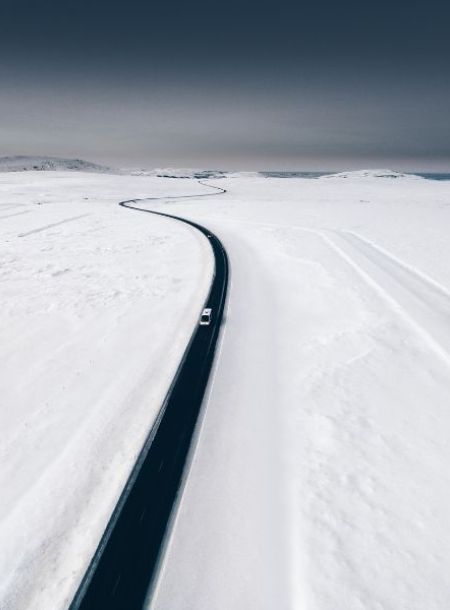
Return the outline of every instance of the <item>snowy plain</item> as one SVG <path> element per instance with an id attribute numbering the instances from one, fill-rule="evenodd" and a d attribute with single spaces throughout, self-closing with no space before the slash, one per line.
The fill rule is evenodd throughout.
<path id="1" fill-rule="evenodd" d="M 381 172 L 359 172 L 315 179 L 238 176 L 210 182 L 228 189 L 226 195 L 140 204 L 196 220 L 212 229 L 223 242 L 231 261 L 231 285 L 222 340 L 190 465 L 158 578 L 148 605 L 152 610 L 292 609 L 323 610 L 443 610 L 449 607 L 450 539 L 450 440 L 450 183 Z M 193 180 L 83 174 L 33 173 L 0 175 L 2 248 L 1 393 L 1 557 L 0 606 L 8 610 L 66 608 L 163 396 L 195 322 L 210 280 L 212 262 L 206 244 L 190 230 L 173 222 L 116 207 L 120 199 L 208 192 Z"/>
<path id="2" fill-rule="evenodd" d="M 0 174 L 1 287 L 0 354 L 1 363 L 0 460 L 0 608 L 5 609 L 54 609 L 66 607 L 96 545 L 163 400 L 209 290 L 214 262 L 206 239 L 191 228 L 156 217 L 149 222 L 144 215 L 119 207 L 116 202 L 130 197 L 202 190 L 197 184 L 166 184 L 163 179 L 133 178 L 64 172 Z"/>
<path id="3" fill-rule="evenodd" d="M 315 180 L 240 178 L 219 181 L 229 192 L 210 201 L 170 203 L 165 208 L 208 225 L 222 240 L 231 258 L 232 282 L 225 331 L 199 439 L 159 579 L 149 606 L 153 609 L 232 609 L 384 610 L 443 609 L 449 607 L 450 539 L 448 516 L 450 509 L 450 340 L 450 184 L 409 177 L 361 172 Z"/>

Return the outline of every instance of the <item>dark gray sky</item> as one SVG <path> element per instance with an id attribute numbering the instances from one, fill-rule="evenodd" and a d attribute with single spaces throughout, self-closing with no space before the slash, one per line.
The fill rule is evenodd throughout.
<path id="1" fill-rule="evenodd" d="M 291 0 L 225 2 L 78 0 L 0 0 L 0 155 L 31 154 L 78 157 L 124 166 L 153 166 L 214 167 L 234 169 L 328 169 L 387 166 L 403 169 L 450 170 L 450 3 L 439 0 L 424 2 L 377 2 L 325 0 L 305 3 Z"/>

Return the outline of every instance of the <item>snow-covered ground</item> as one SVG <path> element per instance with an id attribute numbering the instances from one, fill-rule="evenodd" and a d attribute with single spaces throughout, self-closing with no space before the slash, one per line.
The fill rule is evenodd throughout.
<path id="1" fill-rule="evenodd" d="M 2 610 L 31 609 L 54 610 L 66 607 L 93 551 L 165 395 L 209 290 L 213 261 L 207 240 L 198 232 L 176 222 L 134 212 L 115 205 L 121 199 L 144 195 L 208 190 L 193 182 L 144 178 L 68 173 L 28 173 L 0 174 L 1 292 L 0 346 L 1 373 L 0 384 L 0 606 Z"/>
<path id="2" fill-rule="evenodd" d="M 450 182 L 434 182 L 384 171 L 349 173 L 311 180 L 235 176 L 214 182 L 228 189 L 225 195 L 147 205 L 197 220 L 212 229 L 223 241 L 231 260 L 231 287 L 224 331 L 196 446 L 150 607 L 154 610 L 292 609 L 323 610 L 443 610 L 449 607 L 450 533 L 447 522 L 450 509 L 450 265 Z M 2 357 L 1 466 L 2 518 L 0 525 L 2 608 L 63 609 L 73 590 L 161 400 L 193 326 L 210 278 L 211 262 L 206 245 L 186 227 L 114 206 L 121 198 L 198 193 L 207 190 L 191 180 L 59 173 L 39 174 L 2 174 L 0 181 L 4 257 L 0 353 Z"/>
<path id="3" fill-rule="evenodd" d="M 232 284 L 225 332 L 199 440 L 151 608 L 155 610 L 283 609 L 334 610 L 443 610 L 449 607 L 450 537 L 448 518 L 450 511 L 450 265 L 450 185 L 411 177 L 386 178 L 378 171 L 379 177 L 360 173 L 314 180 L 239 178 L 220 181 L 230 192 L 216 199 L 171 204 L 169 209 L 205 223 L 222 238 L 231 260 Z"/>

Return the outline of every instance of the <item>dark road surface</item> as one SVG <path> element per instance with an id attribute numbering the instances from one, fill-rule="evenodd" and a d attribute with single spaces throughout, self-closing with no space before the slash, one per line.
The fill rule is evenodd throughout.
<path id="1" fill-rule="evenodd" d="M 215 258 L 215 271 L 209 295 L 204 306 L 212 308 L 212 320 L 210 326 L 196 326 L 171 387 L 108 525 L 86 574 L 70 606 L 70 610 L 140 610 L 155 574 L 167 526 L 180 486 L 186 461 L 211 369 L 223 314 L 228 282 L 228 263 L 226 253 L 220 241 L 207 229 L 197 224 L 178 217 L 151 211 L 138 207 L 139 200 L 130 200 L 118 204 L 124 207 L 175 219 L 193 226 L 204 234 L 210 242 Z"/>

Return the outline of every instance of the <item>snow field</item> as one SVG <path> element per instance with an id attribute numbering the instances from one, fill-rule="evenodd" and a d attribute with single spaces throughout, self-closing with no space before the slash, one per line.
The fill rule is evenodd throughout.
<path id="1" fill-rule="evenodd" d="M 151 609 L 288 608 L 315 610 L 427 609 L 440 610 L 449 606 L 450 540 L 447 515 L 450 509 L 449 477 L 450 373 L 448 363 L 449 298 L 448 244 L 450 186 L 407 177 L 394 180 L 358 176 L 352 179 L 288 180 L 241 178 L 221 182 L 230 192 L 215 202 L 187 202 L 172 209 L 211 227 L 223 241 L 231 257 L 233 283 L 222 350 L 200 436 Z"/>
<path id="2" fill-rule="evenodd" d="M 143 192 L 176 191 L 177 185 L 162 180 L 74 174 L 23 174 L 2 174 L 0 208 L 21 211 L 22 215 L 0 219 L 2 235 L 1 258 L 2 316 L 0 322 L 1 398 L 1 448 L 0 487 L 3 493 L 0 514 L 1 579 L 0 604 L 3 610 L 66 608 L 91 557 L 173 377 L 209 289 L 213 262 L 207 241 L 199 233 L 172 221 L 120 208 L 115 202 Z"/>
<path id="3" fill-rule="evenodd" d="M 229 192 L 219 197 L 148 202 L 148 208 L 183 215 L 209 227 L 222 239 L 231 260 L 231 283 L 223 335 L 182 494 L 152 599 L 150 610 L 296 609 L 319 610 L 439 610 L 449 607 L 450 538 L 447 525 L 450 502 L 448 430 L 450 426 L 450 244 L 450 183 L 393 175 L 384 170 L 308 180 L 238 176 L 216 181 Z M 118 199 L 207 192 L 192 180 L 57 173 L 0 174 L 0 226 L 3 236 L 1 348 L 3 379 L 1 489 L 6 491 L 0 519 L 0 540 L 3 558 L 0 601 L 6 609 L 65 607 L 82 573 L 174 372 L 209 285 L 211 262 L 202 239 L 182 226 L 116 207 Z"/>

